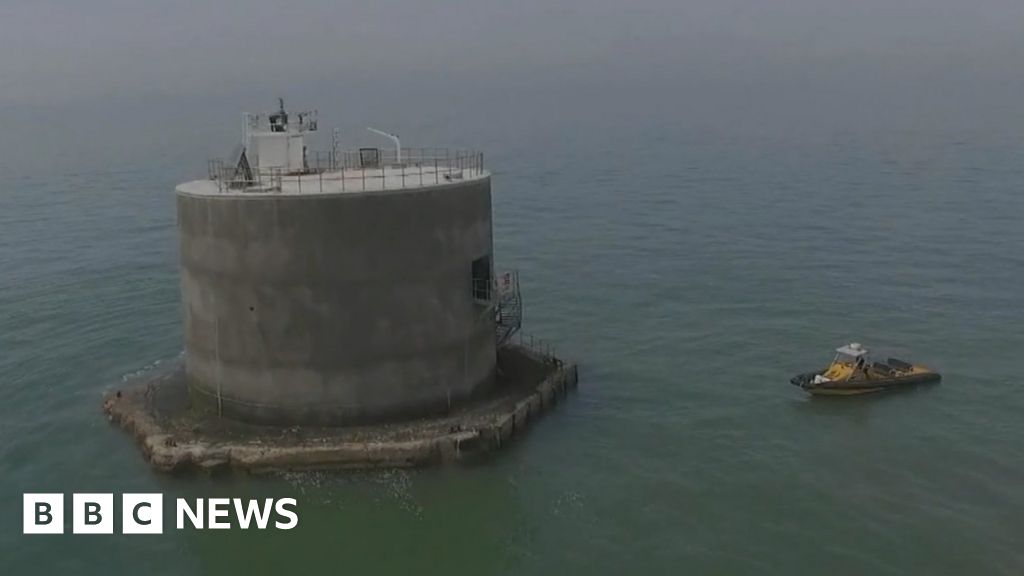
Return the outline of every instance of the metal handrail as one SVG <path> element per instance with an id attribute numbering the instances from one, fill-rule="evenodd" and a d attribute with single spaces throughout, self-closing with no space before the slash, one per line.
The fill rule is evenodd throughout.
<path id="1" fill-rule="evenodd" d="M 208 178 L 216 183 L 220 192 L 267 192 L 280 191 L 285 183 L 299 192 L 323 192 L 324 180 L 340 182 L 341 191 L 354 191 L 414 188 L 477 176 L 484 172 L 483 154 L 479 152 L 444 148 L 403 148 L 399 163 L 396 150 L 374 149 L 373 160 L 368 160 L 367 150 L 314 152 L 307 153 L 305 170 L 288 173 L 279 168 L 249 170 L 251 178 L 241 173 L 236 163 L 228 163 L 221 159 L 210 160 L 208 164 Z"/>

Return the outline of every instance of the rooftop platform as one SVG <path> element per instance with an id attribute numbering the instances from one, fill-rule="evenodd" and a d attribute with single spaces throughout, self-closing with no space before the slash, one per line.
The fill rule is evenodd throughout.
<path id="1" fill-rule="evenodd" d="M 303 171 L 291 173 L 278 169 L 253 169 L 243 162 L 226 163 L 219 159 L 210 162 L 208 179 L 183 183 L 176 188 L 179 193 L 201 196 L 232 195 L 294 195 L 339 194 L 390 191 L 434 187 L 487 178 L 490 174 L 483 166 L 483 154 L 477 152 L 430 148 L 402 149 L 401 156 L 394 150 L 363 149 L 355 152 L 317 154 Z"/>

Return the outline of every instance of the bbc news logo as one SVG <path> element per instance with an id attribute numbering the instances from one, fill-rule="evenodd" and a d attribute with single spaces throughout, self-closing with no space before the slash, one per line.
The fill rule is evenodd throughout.
<path id="1" fill-rule="evenodd" d="M 292 498 L 252 500 L 222 498 L 196 499 L 192 502 L 179 497 L 175 502 L 175 528 L 181 530 L 190 527 L 196 529 L 230 529 L 236 526 L 241 529 L 255 528 L 262 530 L 270 528 L 289 530 L 297 526 L 296 500 Z M 164 495 L 157 493 L 125 493 L 120 496 L 120 526 L 122 534 L 163 534 L 163 516 Z M 115 525 L 114 494 L 96 493 L 74 493 L 72 497 L 71 526 L 73 534 L 114 534 Z M 23 497 L 23 534 L 63 534 L 65 529 L 64 493 L 25 493 Z"/>

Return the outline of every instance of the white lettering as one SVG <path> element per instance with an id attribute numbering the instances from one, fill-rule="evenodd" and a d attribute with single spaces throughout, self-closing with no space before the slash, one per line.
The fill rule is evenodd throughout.
<path id="1" fill-rule="evenodd" d="M 262 510 L 259 506 L 258 500 L 249 500 L 247 505 L 243 510 L 242 499 L 235 498 L 233 500 L 235 511 L 239 526 L 243 529 L 248 529 L 251 520 L 255 517 L 256 525 L 259 529 L 265 529 L 269 520 L 271 511 L 273 507 L 273 499 L 265 499 Z"/>
<path id="2" fill-rule="evenodd" d="M 224 518 L 228 517 L 230 512 L 227 508 L 230 504 L 230 499 L 224 498 L 212 498 L 208 500 L 208 527 L 211 529 L 228 529 L 231 527 L 230 522 L 223 522 L 218 520 L 218 518 Z"/>
<path id="3" fill-rule="evenodd" d="M 275 509 L 278 515 L 290 519 L 288 522 L 283 522 L 279 521 L 275 522 L 275 527 L 279 529 L 288 530 L 296 527 L 298 523 L 298 516 L 294 510 L 289 510 L 286 506 L 290 506 L 295 507 L 297 504 L 296 500 L 292 498 L 284 498 L 278 500 L 275 505 Z"/>
<path id="4" fill-rule="evenodd" d="M 176 524 L 178 530 L 184 529 L 185 525 L 185 516 L 189 518 L 193 528 L 199 529 L 203 529 L 204 524 L 203 511 L 203 498 L 196 498 L 196 507 L 194 511 L 189 505 L 187 500 L 179 497 L 176 501 L 177 519 Z"/>

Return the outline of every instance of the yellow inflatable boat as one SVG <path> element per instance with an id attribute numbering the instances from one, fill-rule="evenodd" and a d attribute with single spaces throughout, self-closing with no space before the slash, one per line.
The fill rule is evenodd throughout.
<path id="1" fill-rule="evenodd" d="M 895 358 L 888 358 L 885 363 L 869 361 L 869 351 L 858 343 L 852 343 L 836 349 L 836 355 L 828 368 L 815 372 L 800 374 L 791 379 L 791 383 L 814 395 L 852 395 L 878 392 L 899 387 L 940 381 L 941 375 L 923 366 L 909 363 Z"/>

